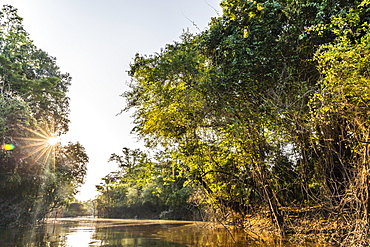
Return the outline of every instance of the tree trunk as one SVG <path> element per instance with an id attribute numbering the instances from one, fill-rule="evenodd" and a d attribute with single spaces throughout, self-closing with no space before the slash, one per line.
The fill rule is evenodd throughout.
<path id="1" fill-rule="evenodd" d="M 274 192 L 271 188 L 269 184 L 265 184 L 264 187 L 264 192 L 269 205 L 270 215 L 271 213 L 272 218 L 272 222 L 277 226 L 279 231 L 281 235 L 284 235 L 285 233 L 284 218 L 282 213 L 280 209 L 279 210 L 278 202 L 276 196 Z"/>
<path id="2" fill-rule="evenodd" d="M 277 197 L 275 192 L 271 187 L 269 183 L 269 181 L 266 175 L 269 172 L 265 169 L 261 168 L 256 168 L 257 174 L 257 178 L 259 183 L 262 188 L 262 191 L 266 201 L 268 204 L 270 212 L 272 223 L 276 225 L 281 235 L 285 235 L 285 224 L 283 215 L 280 209 L 279 210 L 279 205 Z"/>

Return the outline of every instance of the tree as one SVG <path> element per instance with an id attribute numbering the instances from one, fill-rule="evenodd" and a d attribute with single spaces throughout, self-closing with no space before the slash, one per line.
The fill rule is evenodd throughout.
<path id="1" fill-rule="evenodd" d="M 364 230 L 369 221 L 369 152 L 368 148 L 369 138 L 369 99 L 370 91 L 369 84 L 370 80 L 369 65 L 370 60 L 369 5 L 369 1 L 362 1 L 353 6 L 347 14 L 333 18 L 331 25 L 324 28 L 331 28 L 337 36 L 334 42 L 322 46 L 316 54 L 316 58 L 319 63 L 319 68 L 323 76 L 319 82 L 320 90 L 316 93 L 311 102 L 313 123 L 317 131 L 314 136 L 318 147 L 317 152 L 321 153 L 321 169 L 326 190 L 335 201 L 333 205 L 337 208 L 340 204 L 339 210 L 352 212 L 350 219 L 361 227 L 357 226 L 360 232 Z M 353 231 L 359 240 L 366 240 L 366 236 Z"/>
<path id="2" fill-rule="evenodd" d="M 3 92 L 11 92 L 20 96 L 30 105 L 35 118 L 41 119 L 50 125 L 54 125 L 59 134 L 63 134 L 68 131 L 69 99 L 66 94 L 70 85 L 71 77 L 67 74 L 62 74 L 56 64 L 56 59 L 50 56 L 44 51 L 37 48 L 30 39 L 28 34 L 24 29 L 22 25 L 22 19 L 17 14 L 17 9 L 9 5 L 4 5 L 0 15 L 0 74 L 2 89 Z"/>
<path id="3" fill-rule="evenodd" d="M 353 126 L 366 128 L 366 124 L 351 124 L 351 130 L 343 131 L 348 121 L 338 115 L 318 124 L 312 122 L 312 98 L 324 106 L 316 106 L 319 110 L 315 114 L 326 111 L 326 101 L 343 103 L 340 94 L 326 84 L 322 87 L 320 79 L 330 67 L 330 77 L 334 76 L 338 80 L 336 68 L 343 72 L 332 57 L 332 52 L 346 43 L 346 49 L 357 50 L 363 59 L 355 65 L 356 71 L 366 71 L 367 55 L 363 40 L 361 48 L 350 43 L 366 37 L 368 16 L 367 11 L 367 2 L 351 1 L 259 1 L 225 0 L 221 4 L 224 13 L 221 17 L 212 19 L 207 30 L 198 35 L 184 34 L 181 41 L 167 46 L 159 53 L 149 56 L 136 55 L 128 74 L 133 78 L 130 91 L 123 94 L 127 101 L 127 109 L 135 108 L 135 132 L 146 140 L 148 147 L 162 145 L 173 157 L 175 162 L 189 181 L 202 187 L 217 212 L 245 212 L 249 205 L 257 209 L 260 205 L 269 208 L 272 221 L 282 233 L 286 230 L 281 206 L 298 204 L 313 205 L 332 200 L 343 192 L 350 181 L 345 176 L 351 176 L 351 166 L 342 166 L 352 160 L 356 151 L 346 142 L 335 144 L 344 133 L 354 133 Z M 349 33 L 357 33 L 338 43 L 339 30 Z M 367 81 L 361 79 L 362 87 L 357 87 L 356 92 L 363 92 Z M 348 56 L 349 50 L 338 57 L 338 64 Z M 347 91 L 353 93 L 354 89 L 348 87 Z M 351 77 L 355 75 L 359 72 L 350 72 Z M 328 190 L 319 190 L 327 185 Z"/>
<path id="4" fill-rule="evenodd" d="M 0 133 L 1 137 L 0 174 L 1 178 L 0 191 L 1 195 L 0 204 L 1 226 L 18 225 L 28 225 L 44 218 L 51 210 L 67 203 L 77 192 L 77 188 L 84 180 L 88 158 L 83 147 L 78 143 L 74 144 L 70 143 L 65 146 L 47 143 L 49 138 L 59 136 L 68 131 L 68 117 L 69 109 L 67 93 L 71 78 L 67 75 L 60 72 L 55 60 L 45 52 L 37 48 L 29 38 L 27 32 L 23 29 L 22 20 L 17 14 L 17 10 L 11 6 L 5 4 L 0 13 Z"/>
<path id="5" fill-rule="evenodd" d="M 136 149 L 122 148 L 122 155 L 112 154 L 110 160 L 115 162 L 119 165 L 120 170 L 109 174 L 102 179 L 102 183 L 96 186 L 100 194 L 97 199 L 97 206 L 99 215 L 106 217 L 115 217 L 132 218 L 136 217 L 143 218 L 156 218 L 187 219 L 191 219 L 190 205 L 187 201 L 190 195 L 191 188 L 184 185 L 185 179 L 179 175 L 172 165 L 170 159 L 159 152 L 151 159 L 143 151 Z"/>

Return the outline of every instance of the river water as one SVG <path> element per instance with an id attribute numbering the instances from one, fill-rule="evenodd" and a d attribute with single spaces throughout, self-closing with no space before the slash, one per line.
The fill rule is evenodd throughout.
<path id="1" fill-rule="evenodd" d="M 0 247 L 79 247 L 108 246 L 112 247 L 127 246 L 140 246 L 144 247 L 161 246 L 172 246 L 176 247 L 185 246 L 218 246 L 222 247 L 227 246 L 237 247 L 242 246 L 264 246 L 268 247 L 277 246 L 296 246 L 298 245 L 270 237 L 264 237 L 259 234 L 248 233 L 206 223 L 202 222 L 178 221 L 139 220 L 109 219 L 87 218 L 68 218 L 50 219 L 44 225 L 29 229 L 0 229 Z M 300 245 L 303 246 L 315 246 L 313 245 Z"/>

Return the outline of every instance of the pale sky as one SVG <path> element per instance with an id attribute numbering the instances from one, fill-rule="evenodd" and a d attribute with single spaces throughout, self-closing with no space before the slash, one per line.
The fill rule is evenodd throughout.
<path id="1" fill-rule="evenodd" d="M 95 185 L 100 183 L 102 178 L 110 172 L 119 169 L 115 163 L 107 163 L 111 153 L 120 154 L 122 147 L 139 148 L 143 146 L 130 132 L 133 127 L 129 112 L 116 116 L 125 105 L 125 100 L 119 95 L 128 89 L 127 84 L 130 79 L 126 72 L 136 53 L 145 54 L 152 54 L 158 51 L 167 44 L 177 40 L 184 30 L 188 29 L 193 33 L 199 33 L 198 29 L 192 25 L 193 21 L 201 31 L 206 28 L 211 18 L 222 12 L 219 6 L 220 0 L 0 0 L 0 4 L 10 4 L 18 9 L 18 13 L 24 20 L 24 27 L 37 47 L 47 52 L 56 58 L 61 71 L 70 73 L 72 77 L 72 85 L 70 89 L 70 132 L 62 139 L 74 142 L 78 141 L 85 147 L 90 160 L 85 184 L 80 188 L 81 192 L 76 197 L 80 200 L 86 200 L 96 196 Z"/>

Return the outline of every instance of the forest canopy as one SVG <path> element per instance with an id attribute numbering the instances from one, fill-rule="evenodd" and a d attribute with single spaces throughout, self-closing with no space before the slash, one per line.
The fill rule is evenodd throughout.
<path id="1" fill-rule="evenodd" d="M 17 9 L 9 5 L 4 5 L 0 12 L 0 146 L 0 226 L 33 224 L 42 219 L 54 209 L 64 205 L 70 201 L 77 192 L 77 188 L 84 180 L 88 158 L 82 145 L 78 143 L 69 143 L 63 146 L 58 142 L 52 141 L 68 131 L 69 117 L 69 100 L 67 93 L 72 80 L 68 73 L 61 73 L 59 68 L 56 64 L 56 59 L 34 45 L 28 34 L 24 29 L 22 23 L 22 18 L 17 15 Z"/>
<path id="2" fill-rule="evenodd" d="M 136 54 L 128 73 L 133 78 L 129 85 L 131 89 L 123 94 L 127 102 L 125 110 L 134 109 L 134 132 L 142 138 L 150 149 L 158 148 L 162 149 L 172 170 L 177 173 L 161 173 L 161 179 L 174 179 L 173 175 L 186 181 L 181 184 L 191 189 L 193 202 L 208 208 L 208 214 L 221 221 L 244 225 L 249 215 L 268 210 L 268 216 L 280 234 L 292 230 L 294 224 L 298 225 L 291 216 L 293 207 L 306 213 L 316 207 L 315 217 L 345 233 L 339 241 L 368 241 L 369 205 L 369 104 L 370 96 L 369 32 L 370 4 L 369 0 L 357 1 L 286 1 L 276 0 L 260 1 L 238 0 L 223 0 L 221 4 L 223 11 L 222 15 L 212 19 L 207 29 L 199 34 L 184 33 L 180 41 L 168 44 L 158 53 L 150 55 Z M 127 183 L 127 175 L 118 175 L 116 184 L 109 187 L 117 192 L 120 185 Z M 121 165 L 125 174 L 129 174 L 126 166 Z"/>

